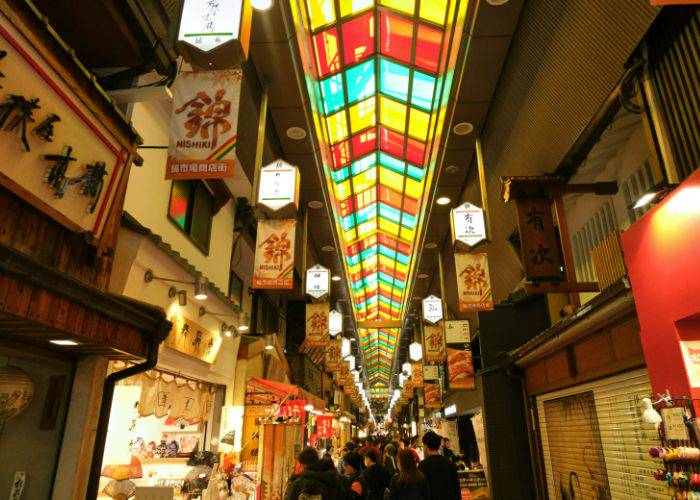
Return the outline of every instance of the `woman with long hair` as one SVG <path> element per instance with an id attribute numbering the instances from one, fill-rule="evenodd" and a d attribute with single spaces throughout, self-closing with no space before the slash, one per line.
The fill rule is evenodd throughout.
<path id="1" fill-rule="evenodd" d="M 398 465 L 399 473 L 393 477 L 390 483 L 390 500 L 430 500 L 430 494 L 427 480 L 423 474 L 417 467 L 416 459 L 410 449 L 404 449 L 398 452 Z"/>
<path id="2" fill-rule="evenodd" d="M 384 468 L 387 472 L 390 478 L 394 476 L 398 472 L 397 465 L 397 451 L 396 446 L 392 443 L 387 443 L 384 449 Z"/>

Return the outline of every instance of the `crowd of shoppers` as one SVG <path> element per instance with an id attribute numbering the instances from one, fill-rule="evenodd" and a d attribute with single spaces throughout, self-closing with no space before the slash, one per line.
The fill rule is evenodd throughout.
<path id="1" fill-rule="evenodd" d="M 457 468 L 454 463 L 454 454 L 449 448 L 449 442 L 431 430 L 422 436 L 423 449 L 425 457 L 422 461 L 415 447 L 416 442 L 409 439 L 394 441 L 387 437 L 374 437 L 348 442 L 342 449 L 336 466 L 331 457 L 331 450 L 326 450 L 322 458 L 314 447 L 303 449 L 298 458 L 298 473 L 289 478 L 283 500 L 460 500 L 461 496 Z"/>

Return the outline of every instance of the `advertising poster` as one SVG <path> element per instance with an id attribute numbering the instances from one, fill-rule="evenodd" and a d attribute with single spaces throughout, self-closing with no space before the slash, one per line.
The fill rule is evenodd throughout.
<path id="1" fill-rule="evenodd" d="M 414 388 L 423 387 L 424 381 L 424 372 L 423 365 L 422 361 L 418 362 L 411 363 L 411 381 Z"/>
<path id="2" fill-rule="evenodd" d="M 177 77 L 172 87 L 173 98 L 168 155 L 165 179 L 187 179 L 224 178 L 233 176 L 237 137 L 237 127 L 242 71 L 238 69 L 234 70 L 195 72 L 181 72 Z"/>
<path id="3" fill-rule="evenodd" d="M 461 349 L 447 348 L 448 358 L 448 380 L 450 389 L 475 389 L 475 382 L 472 358 L 472 353 L 470 349 Z"/>
<path id="4" fill-rule="evenodd" d="M 306 305 L 306 346 L 309 348 L 330 347 L 330 340 L 328 327 L 329 303 L 311 303 Z"/>
<path id="5" fill-rule="evenodd" d="M 446 359 L 446 345 L 444 331 L 442 323 L 437 325 L 426 325 L 424 328 L 424 344 L 423 348 L 424 352 L 424 362 L 444 362 Z"/>
<path id="6" fill-rule="evenodd" d="M 466 344 L 471 342 L 470 325 L 469 320 L 446 320 L 444 323 L 446 341 L 448 345 L 455 344 Z"/>
<path id="7" fill-rule="evenodd" d="M 336 338 L 331 340 L 328 348 L 326 349 L 324 354 L 325 358 L 325 370 L 328 372 L 336 372 L 340 371 L 341 357 L 341 337 Z"/>
<path id="8" fill-rule="evenodd" d="M 294 254 L 296 229 L 296 219 L 281 220 L 268 219 L 258 221 L 256 246 L 252 287 L 256 289 L 293 289 Z"/>
<path id="9" fill-rule="evenodd" d="M 493 310 L 494 306 L 491 287 L 488 265 L 487 253 L 470 254 L 466 253 L 455 253 L 455 262 L 457 279 L 459 302 L 459 311 L 464 312 L 488 310 Z"/>
<path id="10" fill-rule="evenodd" d="M 438 408 L 442 407 L 441 390 L 439 384 L 425 383 L 424 386 L 424 392 L 425 408 Z"/>

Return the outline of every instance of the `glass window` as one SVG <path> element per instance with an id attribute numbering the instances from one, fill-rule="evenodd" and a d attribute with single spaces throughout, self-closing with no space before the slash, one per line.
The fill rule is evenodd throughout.
<path id="1" fill-rule="evenodd" d="M 419 25 L 417 34 L 416 45 L 415 66 L 425 69 L 434 73 L 437 72 L 438 68 L 440 53 L 440 47 L 443 33 L 436 29 L 423 25 Z"/>
<path id="2" fill-rule="evenodd" d="M 207 253 L 209 249 L 214 206 L 214 197 L 204 183 L 200 180 L 177 180 L 172 182 L 168 216 L 200 249 Z"/>
<path id="3" fill-rule="evenodd" d="M 368 97 L 374 94 L 376 89 L 375 80 L 375 63 L 373 58 L 372 60 L 365 62 L 351 68 L 346 71 L 346 76 L 348 99 L 349 103 L 353 103 L 360 100 Z"/>
<path id="4" fill-rule="evenodd" d="M 384 12 L 381 12 L 380 40 L 380 49 L 381 53 L 398 60 L 408 63 L 410 63 L 414 23 L 401 17 Z"/>
<path id="5" fill-rule="evenodd" d="M 365 59 L 375 53 L 375 40 L 374 13 L 370 12 L 366 14 L 346 22 L 342 24 L 342 32 L 343 36 L 344 60 L 346 66 Z"/>
<path id="6" fill-rule="evenodd" d="M 408 95 L 409 77 L 410 71 L 408 67 L 401 65 L 385 59 L 381 59 L 380 64 L 380 85 L 381 91 L 385 94 L 395 98 L 404 102 L 408 101 Z"/>
<path id="7" fill-rule="evenodd" d="M 337 31 L 336 27 L 314 35 L 313 40 L 316 55 L 317 73 L 319 77 L 324 77 L 339 70 L 340 66 L 339 48 Z"/>
<path id="8" fill-rule="evenodd" d="M 229 300 L 240 310 L 242 305 L 243 291 L 243 282 L 239 276 L 235 272 L 231 271 L 230 275 L 229 288 Z"/>
<path id="9" fill-rule="evenodd" d="M 447 0 L 432 0 L 421 2 L 419 12 L 420 17 L 431 22 L 441 25 L 444 25 L 447 6 Z"/>
<path id="10" fill-rule="evenodd" d="M 310 21 L 312 30 L 316 29 L 332 22 L 335 20 L 335 15 L 334 11 L 333 0 L 307 0 Z"/>
<path id="11" fill-rule="evenodd" d="M 376 149 L 376 129 L 372 129 L 356 135 L 352 139 L 352 145 L 354 158 L 359 158 L 367 154 Z"/>
<path id="12" fill-rule="evenodd" d="M 343 89 L 343 80 L 341 74 L 337 74 L 321 81 L 321 88 L 326 116 L 342 108 L 345 104 Z"/>
<path id="13" fill-rule="evenodd" d="M 357 13 L 363 10 L 374 6 L 374 0 L 340 0 L 340 16 L 345 17 Z"/>
<path id="14" fill-rule="evenodd" d="M 413 15 L 415 8 L 415 0 L 381 0 L 381 4 L 386 7 L 402 12 L 406 14 Z M 429 0 L 427 4 L 435 0 Z"/>

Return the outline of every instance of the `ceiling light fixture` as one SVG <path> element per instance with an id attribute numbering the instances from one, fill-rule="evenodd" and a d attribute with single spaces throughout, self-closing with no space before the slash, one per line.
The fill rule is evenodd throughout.
<path id="1" fill-rule="evenodd" d="M 421 273 L 417 275 L 418 280 L 419 279 L 426 279 L 430 276 L 429 275 L 425 273 Z"/>
<path id="2" fill-rule="evenodd" d="M 449 197 L 443 196 L 438 198 L 437 197 L 436 203 L 439 205 L 443 206 L 447 205 L 451 203 L 451 199 Z"/>
<path id="3" fill-rule="evenodd" d="M 312 209 L 319 209 L 323 207 L 324 206 L 323 202 L 316 200 L 312 200 L 307 203 L 308 207 Z"/>
<path id="4" fill-rule="evenodd" d="M 461 122 L 454 125 L 453 130 L 454 134 L 460 136 L 465 136 L 473 132 L 474 127 L 471 123 L 467 122 Z"/>
<path id="5" fill-rule="evenodd" d="M 239 331 L 244 332 L 249 330 L 249 327 L 246 325 L 240 325 L 238 328 Z"/>
<path id="6" fill-rule="evenodd" d="M 286 134 L 290 139 L 295 140 L 302 140 L 307 137 L 307 133 L 305 129 L 296 126 L 292 126 L 287 129 Z"/>
<path id="7" fill-rule="evenodd" d="M 429 242 L 425 244 L 425 248 L 428 249 L 434 249 L 438 247 L 437 243 L 433 242 Z"/>
<path id="8" fill-rule="evenodd" d="M 459 166 L 455 165 L 448 165 L 445 169 L 446 173 L 452 174 L 457 172 L 460 170 Z"/>
<path id="9" fill-rule="evenodd" d="M 342 278 L 340 276 L 336 275 L 332 276 L 332 281 L 337 282 L 341 281 Z"/>
<path id="10" fill-rule="evenodd" d="M 664 183 L 660 183 L 653 187 L 638 198 L 632 208 L 635 209 L 640 209 L 652 203 L 657 203 L 664 199 L 677 185 L 668 185 Z"/>
<path id="11" fill-rule="evenodd" d="M 250 0 L 250 4 L 253 9 L 260 11 L 264 11 L 269 9 L 272 7 L 273 1 L 274 0 Z"/>
<path id="12" fill-rule="evenodd" d="M 205 300 L 208 298 L 207 289 L 207 282 L 201 275 L 197 275 L 195 279 L 194 287 L 195 291 L 194 297 L 198 300 Z"/>
<path id="13" fill-rule="evenodd" d="M 58 339 L 54 340 L 50 340 L 49 342 L 55 345 L 62 346 L 75 346 L 80 345 L 79 343 L 73 340 L 67 339 Z"/>
<path id="14" fill-rule="evenodd" d="M 505 4 L 509 2 L 509 0 L 486 0 L 487 3 L 493 6 L 500 6 Z"/>
<path id="15" fill-rule="evenodd" d="M 331 252 L 335 252 L 335 247 L 332 245 L 325 245 L 320 249 L 324 252 L 330 253 Z"/>
<path id="16" fill-rule="evenodd" d="M 275 347 L 275 335 L 273 334 L 267 334 L 264 336 L 265 340 L 265 350 L 273 350 Z"/>

